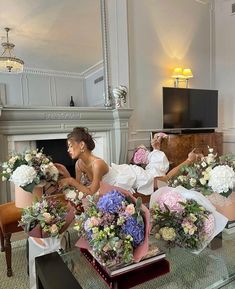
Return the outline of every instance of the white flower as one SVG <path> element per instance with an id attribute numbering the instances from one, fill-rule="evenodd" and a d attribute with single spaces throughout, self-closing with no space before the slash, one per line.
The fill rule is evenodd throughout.
<path id="1" fill-rule="evenodd" d="M 37 159 L 38 158 L 41 158 L 43 156 L 42 152 L 40 152 L 36 154 Z"/>
<path id="2" fill-rule="evenodd" d="M 75 190 L 71 189 L 66 189 L 65 192 L 66 199 L 71 200 L 75 200 L 77 196 L 77 194 Z"/>
<path id="3" fill-rule="evenodd" d="M 196 179 L 194 178 L 190 178 L 190 184 L 193 188 L 196 184 Z"/>
<path id="4" fill-rule="evenodd" d="M 212 147 L 211 149 L 208 145 L 208 149 L 209 153 L 211 153 L 212 154 L 214 150 Z"/>
<path id="5" fill-rule="evenodd" d="M 210 176 L 210 172 L 203 171 L 202 173 L 203 177 L 205 180 L 209 180 Z"/>
<path id="6" fill-rule="evenodd" d="M 11 173 L 13 171 L 9 168 L 7 168 L 6 171 L 7 173 Z"/>
<path id="7" fill-rule="evenodd" d="M 202 185 L 205 185 L 206 183 L 206 179 L 204 178 L 200 178 L 200 180 L 199 180 Z"/>
<path id="8" fill-rule="evenodd" d="M 25 159 L 28 163 L 32 158 L 32 155 L 28 153 L 25 155 Z"/>
<path id="9" fill-rule="evenodd" d="M 208 184 L 208 186 L 212 188 L 213 191 L 219 193 L 228 192 L 230 188 L 231 189 L 232 189 L 235 182 L 235 173 L 232 168 L 227 165 L 220 165 L 213 168 L 210 173 L 210 178 Z"/>
<path id="10" fill-rule="evenodd" d="M 8 165 L 7 162 L 3 162 L 2 164 L 2 168 L 5 169 L 9 166 Z"/>
<path id="11" fill-rule="evenodd" d="M 16 169 L 13 173 L 10 179 L 15 185 L 24 187 L 25 186 L 32 183 L 36 177 L 37 175 L 37 174 L 34 168 L 26 165 L 22 165 L 17 168 Z"/>
<path id="12" fill-rule="evenodd" d="M 212 169 L 212 167 L 210 166 L 206 168 L 206 172 L 208 172 L 209 173 Z"/>
<path id="13" fill-rule="evenodd" d="M 10 164 L 14 164 L 15 162 L 18 158 L 18 156 L 14 156 L 10 158 L 9 161 Z"/>
<path id="14" fill-rule="evenodd" d="M 204 160 L 201 164 L 201 166 L 205 168 L 207 165 L 205 161 Z"/>
<path id="15" fill-rule="evenodd" d="M 208 157 L 207 155 L 206 160 L 207 164 L 210 164 L 214 162 L 215 160 L 215 156 L 212 154 L 208 154 Z"/>
<path id="16" fill-rule="evenodd" d="M 58 180 L 58 176 L 59 174 L 58 170 L 51 161 L 49 164 L 42 164 L 40 167 L 40 169 L 47 178 L 48 181 L 52 180 L 56 181 Z"/>
<path id="17" fill-rule="evenodd" d="M 2 181 L 7 181 L 7 178 L 4 176 L 2 176 Z"/>
<path id="18" fill-rule="evenodd" d="M 79 190 L 78 197 L 79 201 L 80 200 L 84 197 L 84 193 L 80 191 Z"/>

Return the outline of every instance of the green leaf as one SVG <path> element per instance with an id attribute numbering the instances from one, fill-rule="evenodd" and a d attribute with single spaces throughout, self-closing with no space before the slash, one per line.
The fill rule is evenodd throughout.
<path id="1" fill-rule="evenodd" d="M 141 197 L 138 197 L 136 201 L 136 208 L 137 210 L 140 209 L 141 205 L 142 205 L 142 201 Z"/>
<path id="2" fill-rule="evenodd" d="M 34 182 L 32 183 L 27 185 L 21 188 L 25 189 L 24 190 L 32 193 L 33 190 L 36 184 Z"/>

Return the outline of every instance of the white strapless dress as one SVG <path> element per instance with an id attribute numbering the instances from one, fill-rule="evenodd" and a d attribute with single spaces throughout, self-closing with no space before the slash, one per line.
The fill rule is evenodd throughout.
<path id="1" fill-rule="evenodd" d="M 153 150 L 148 157 L 149 162 L 145 169 L 141 167 L 136 165 L 132 165 L 124 164 L 119 165 L 112 163 L 107 174 L 103 177 L 102 181 L 103 181 L 112 185 L 120 187 L 130 191 L 135 192 L 136 191 L 145 195 L 151 195 L 154 190 L 154 178 L 157 177 L 164 176 L 167 172 L 169 168 L 169 163 L 165 153 L 159 150 Z"/>

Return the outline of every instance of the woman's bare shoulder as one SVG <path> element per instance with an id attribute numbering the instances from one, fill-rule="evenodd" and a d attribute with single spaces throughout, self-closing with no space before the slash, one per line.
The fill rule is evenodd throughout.
<path id="1" fill-rule="evenodd" d="M 96 158 L 93 162 L 92 167 L 95 169 L 101 169 L 101 168 L 108 171 L 109 167 L 107 163 L 102 159 L 100 158 Z"/>

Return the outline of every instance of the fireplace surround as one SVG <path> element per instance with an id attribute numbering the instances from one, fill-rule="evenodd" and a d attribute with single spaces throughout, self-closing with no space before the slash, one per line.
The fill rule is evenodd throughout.
<path id="1" fill-rule="evenodd" d="M 66 139 L 67 133 L 77 126 L 83 126 L 87 127 L 94 137 L 96 141 L 96 150 L 94 153 L 105 159 L 109 165 L 112 162 L 119 164 L 127 162 L 128 140 L 128 123 L 133 109 L 122 108 L 117 109 L 74 107 L 0 107 L 0 162 L 7 160 L 9 153 L 13 151 L 17 152 L 21 152 L 28 148 L 36 148 L 36 140 L 45 140 Z M 8 182 L 4 182 L 0 181 L 0 203 L 14 199 L 13 189 Z"/>

